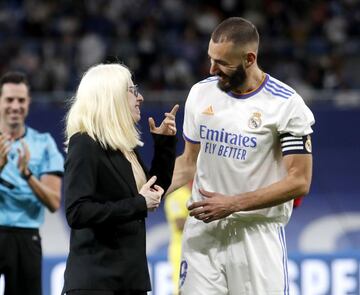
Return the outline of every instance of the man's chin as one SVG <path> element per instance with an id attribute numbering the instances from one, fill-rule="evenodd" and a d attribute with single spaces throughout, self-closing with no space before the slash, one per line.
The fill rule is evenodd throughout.
<path id="1" fill-rule="evenodd" d="M 217 87 L 222 91 L 227 93 L 227 92 L 231 91 L 231 87 L 229 83 L 225 82 L 225 83 L 220 80 L 219 80 L 217 84 Z"/>
<path id="2" fill-rule="evenodd" d="M 13 129 L 15 129 L 21 126 L 23 123 L 19 121 L 11 121 L 10 123 L 9 121 L 9 126 Z"/>

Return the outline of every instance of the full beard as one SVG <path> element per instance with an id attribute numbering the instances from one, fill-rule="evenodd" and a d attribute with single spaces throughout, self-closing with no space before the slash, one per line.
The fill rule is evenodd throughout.
<path id="1" fill-rule="evenodd" d="M 234 92 L 244 83 L 247 77 L 246 73 L 243 67 L 239 66 L 231 75 L 227 75 L 222 72 L 218 74 L 222 79 L 218 81 L 217 85 L 219 89 L 225 92 L 233 91 Z"/>

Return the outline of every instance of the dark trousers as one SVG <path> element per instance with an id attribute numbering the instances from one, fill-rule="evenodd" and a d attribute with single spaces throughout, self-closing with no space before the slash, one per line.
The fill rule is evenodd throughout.
<path id="1" fill-rule="evenodd" d="M 10 227 L 0 226 L 0 274 L 4 275 L 5 281 L 5 291 L 4 295 L 42 295 L 41 276 L 41 267 L 42 259 L 41 240 L 38 229 L 31 229 Z"/>
<path id="2" fill-rule="evenodd" d="M 111 291 L 87 290 L 73 290 L 75 291 L 70 291 L 65 294 L 68 295 L 146 295 L 147 293 L 148 292 L 138 291 L 119 291 L 113 292 L 115 291 Z"/>

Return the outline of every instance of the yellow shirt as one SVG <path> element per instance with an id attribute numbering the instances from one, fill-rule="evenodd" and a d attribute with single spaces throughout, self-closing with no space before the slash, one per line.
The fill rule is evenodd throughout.
<path id="1" fill-rule="evenodd" d="M 186 204 L 191 194 L 191 190 L 188 186 L 184 186 L 170 194 L 166 196 L 165 201 L 164 207 L 166 216 L 170 229 L 170 240 L 168 252 L 168 258 L 171 264 L 173 270 L 172 273 L 172 277 L 174 288 L 174 294 L 178 294 L 178 283 L 179 279 L 181 254 L 182 230 L 177 229 L 176 220 L 180 218 L 182 219 L 186 219 L 188 215 L 188 210 Z"/>

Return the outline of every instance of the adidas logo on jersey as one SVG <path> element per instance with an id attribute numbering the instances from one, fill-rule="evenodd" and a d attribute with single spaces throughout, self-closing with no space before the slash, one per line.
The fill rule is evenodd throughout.
<path id="1" fill-rule="evenodd" d="M 209 115 L 214 115 L 214 113 L 212 105 L 208 106 L 202 113 L 202 114 Z"/>

